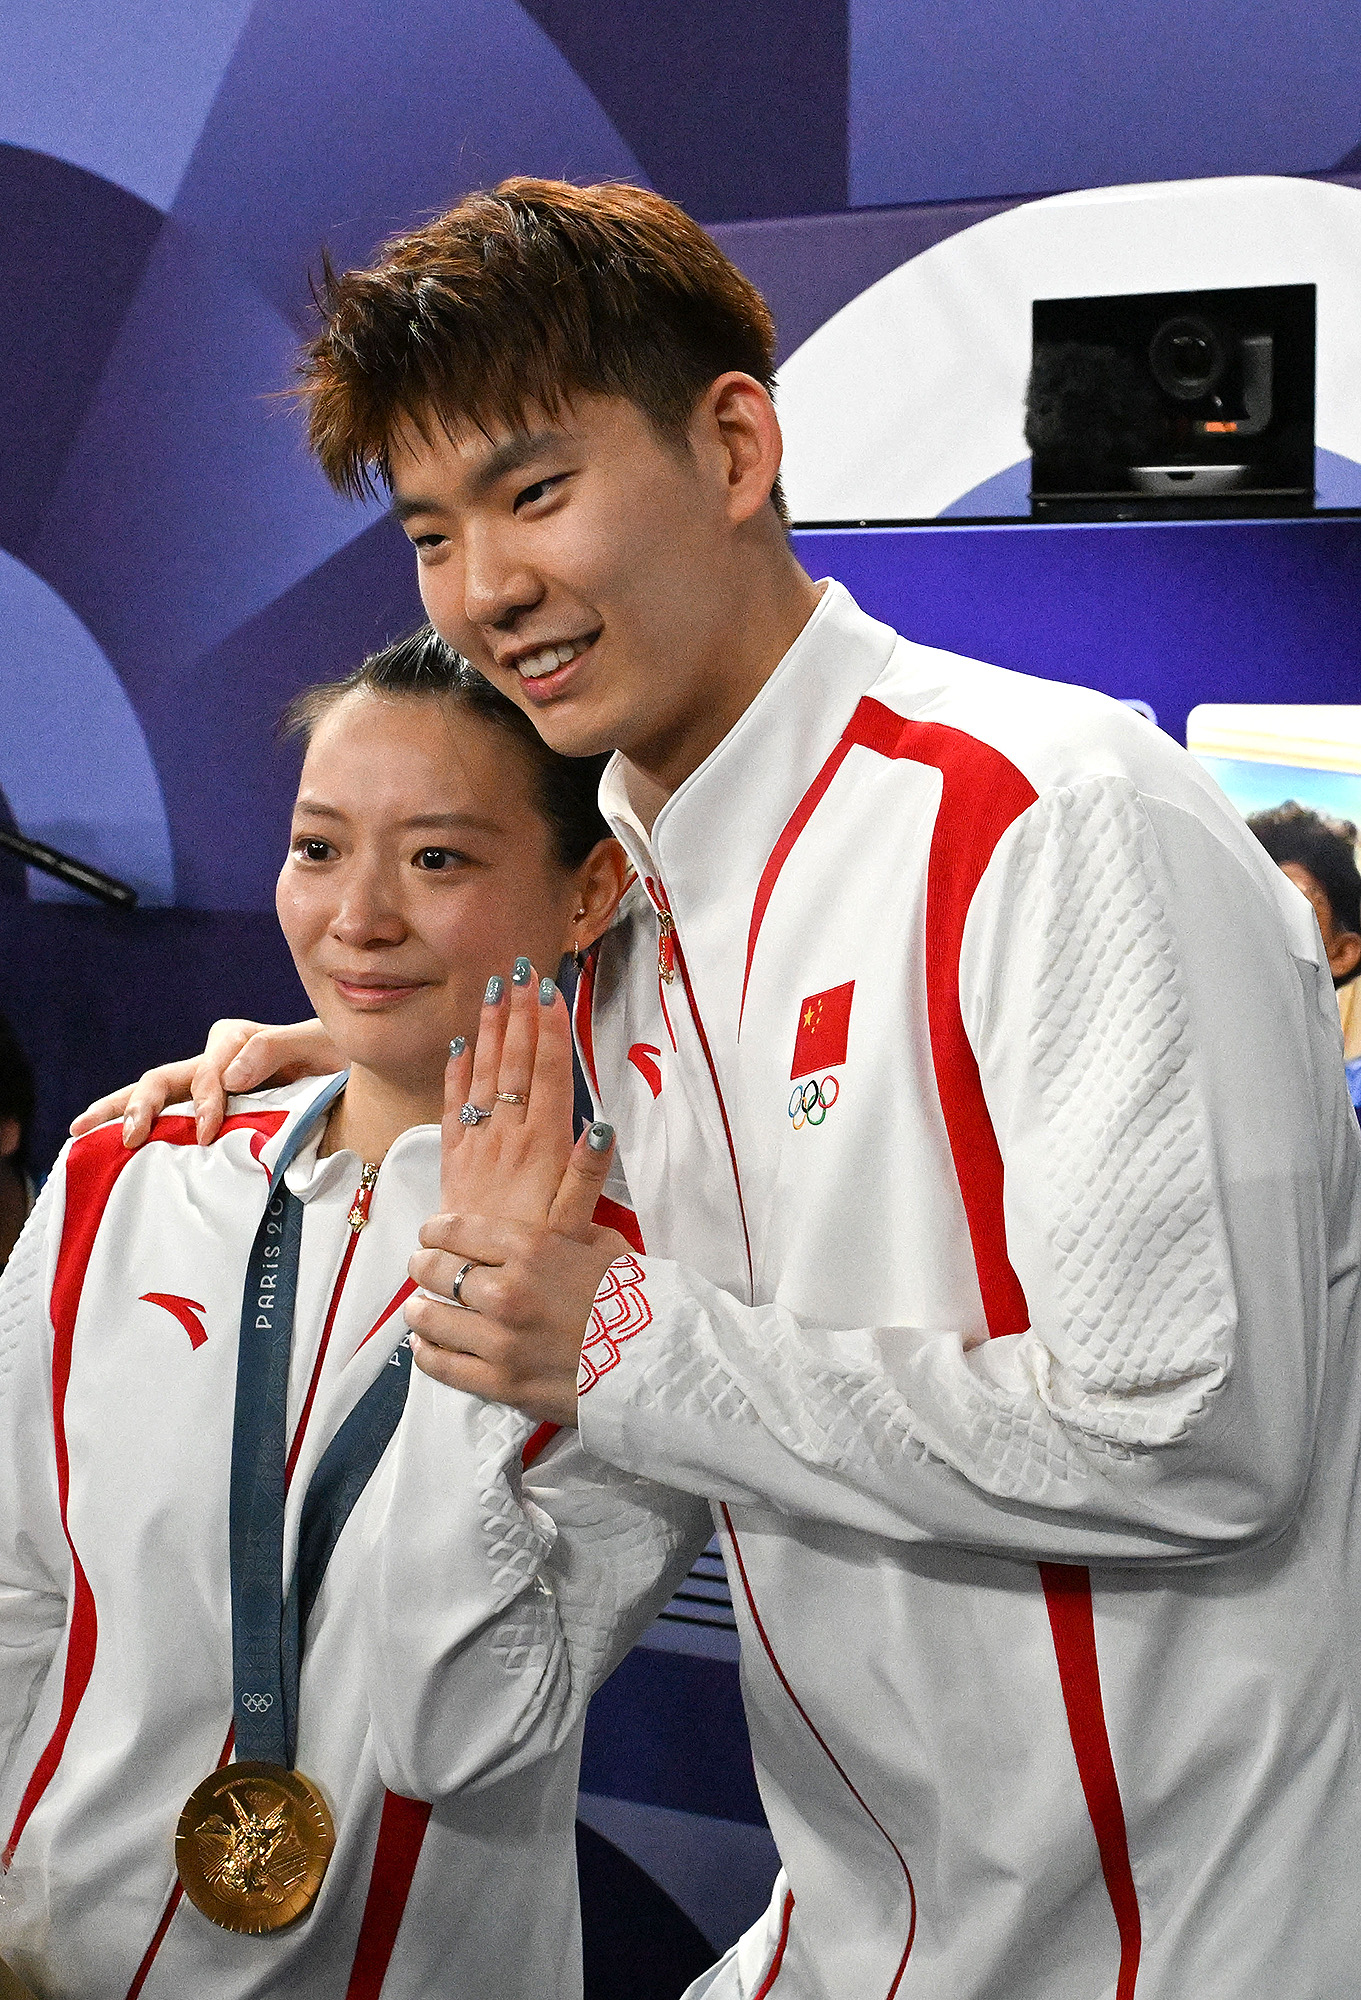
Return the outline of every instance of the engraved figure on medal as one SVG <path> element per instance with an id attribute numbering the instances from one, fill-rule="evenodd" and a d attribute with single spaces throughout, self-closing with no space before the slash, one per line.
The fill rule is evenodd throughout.
<path id="1" fill-rule="evenodd" d="M 251 1935 L 285 1928 L 308 1910 L 315 1900 L 334 1846 L 334 1829 L 329 1812 L 313 1786 L 297 1772 L 264 1764 L 243 1763 L 226 1767 L 201 1784 L 186 1803 L 176 1836 L 176 1862 L 186 1894 L 200 1911 L 222 1927 Z"/>

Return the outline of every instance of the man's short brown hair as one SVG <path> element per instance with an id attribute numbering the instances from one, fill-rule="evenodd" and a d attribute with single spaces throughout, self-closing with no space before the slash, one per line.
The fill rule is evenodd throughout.
<path id="1" fill-rule="evenodd" d="M 312 447 L 332 484 L 353 496 L 390 479 L 390 446 L 402 426 L 519 425 L 531 406 L 553 415 L 575 392 L 627 398 L 670 440 L 682 438 L 697 401 L 717 376 L 738 369 L 773 389 L 775 324 L 760 294 L 684 212 L 654 193 L 624 184 L 590 186 L 517 178 L 468 197 L 428 225 L 387 242 L 372 268 L 337 274 L 328 265 L 317 301 L 323 326 L 303 350 L 299 373 Z M 772 498 L 784 519 L 778 480 Z"/>

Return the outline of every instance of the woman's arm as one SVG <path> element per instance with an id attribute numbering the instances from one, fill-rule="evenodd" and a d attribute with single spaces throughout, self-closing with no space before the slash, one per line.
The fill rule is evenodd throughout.
<path id="1" fill-rule="evenodd" d="M 579 1726 L 591 1695 L 678 1588 L 713 1529 L 708 1505 L 591 1460 L 572 1431 L 544 1434 L 516 1412 L 461 1394 L 414 1372 L 402 1423 L 365 1502 L 367 1581 L 360 1599 L 374 1741 L 384 1784 L 402 1795 L 433 1799 L 498 1778 L 558 1750 Z"/>
<path id="2" fill-rule="evenodd" d="M 52 1331 L 48 1306 L 51 1278 L 62 1227 L 65 1162 L 55 1168 L 0 1279 L 0 1781 L 24 1732 L 66 1623 L 70 1559 L 61 1524 L 52 1424 Z"/>

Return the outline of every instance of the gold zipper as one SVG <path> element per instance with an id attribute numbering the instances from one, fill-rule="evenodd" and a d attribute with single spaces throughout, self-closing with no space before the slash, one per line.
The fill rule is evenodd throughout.
<path id="1" fill-rule="evenodd" d="M 667 984 L 672 984 L 675 974 L 675 928 L 673 919 L 666 909 L 658 909 L 659 928 L 658 965 L 659 977 Z"/>
<path id="2" fill-rule="evenodd" d="M 379 1171 L 379 1163 L 363 1163 L 360 1183 L 347 1219 L 350 1230 L 356 1235 L 367 1225 L 373 1191 Z"/>

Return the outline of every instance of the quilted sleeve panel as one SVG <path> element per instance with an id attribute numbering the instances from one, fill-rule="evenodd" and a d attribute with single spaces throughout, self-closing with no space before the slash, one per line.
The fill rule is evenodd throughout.
<path id="1" fill-rule="evenodd" d="M 1052 1278 L 1053 1317 L 1030 1342 L 1037 1395 L 1059 1421 L 1116 1444 L 1154 1447 L 1181 1435 L 1224 1380 L 1231 1360 L 1235 1298 L 1181 956 L 1163 893 L 1161 856 L 1143 806 L 1129 785 L 1095 780 L 1040 800 L 1021 827 L 1010 869 L 1017 883 L 1015 931 L 1035 944 L 1011 976 L 1029 986 L 1028 1050 L 1038 1143 L 1032 1146 Z"/>
<path id="2" fill-rule="evenodd" d="M 1104 776 L 1044 795 L 1004 835 L 973 901 L 961 961 L 961 1007 L 1003 1164 L 1003 1202 L 988 1228 L 1016 1271 L 1029 1308 L 1029 1328 L 980 1342 L 947 1327 L 813 1327 L 778 1305 L 747 1307 L 678 1264 L 642 1257 L 634 1287 L 646 1330 L 614 1345 L 579 1406 L 584 1442 L 601 1455 L 718 1499 L 771 1505 L 875 1533 L 1075 1562 L 1205 1560 L 1273 1539 L 1293 1515 L 1310 1468 L 1327 1325 L 1326 1239 L 1313 1076 L 1298 976 L 1279 911 L 1241 855 L 1196 818 Z"/>

